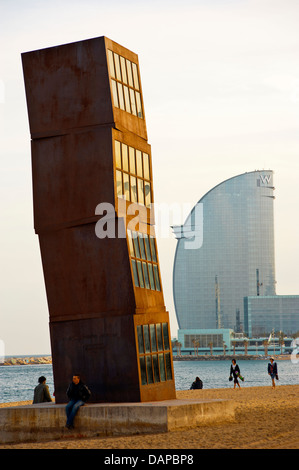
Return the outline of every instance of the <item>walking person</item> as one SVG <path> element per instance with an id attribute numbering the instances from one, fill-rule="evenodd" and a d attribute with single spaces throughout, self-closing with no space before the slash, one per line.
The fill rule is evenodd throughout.
<path id="1" fill-rule="evenodd" d="M 84 405 L 89 398 L 91 393 L 87 386 L 82 382 L 79 375 L 74 375 L 72 381 L 69 385 L 66 393 L 70 401 L 66 406 L 66 413 L 67 419 L 66 426 L 69 430 L 74 428 L 74 419 L 80 407 Z"/>
<path id="2" fill-rule="evenodd" d="M 46 377 L 42 376 L 38 378 L 39 385 L 35 386 L 34 393 L 33 404 L 35 404 L 47 402 L 52 402 L 52 400 L 50 394 L 48 385 L 46 385 Z"/>
<path id="3" fill-rule="evenodd" d="M 271 357 L 270 359 L 270 363 L 268 363 L 268 374 L 270 375 L 272 382 L 272 389 L 276 388 L 275 387 L 275 379 L 278 380 L 278 373 L 277 364 L 278 363 L 274 362 L 274 357 Z"/>
<path id="4" fill-rule="evenodd" d="M 240 378 L 243 382 L 244 378 L 241 375 L 239 366 L 236 364 L 236 360 L 232 358 L 232 362 L 230 370 L 230 375 L 229 380 L 235 379 L 234 380 L 234 388 L 235 390 L 237 384 L 239 388 L 241 388 L 239 383 L 238 378 Z"/>

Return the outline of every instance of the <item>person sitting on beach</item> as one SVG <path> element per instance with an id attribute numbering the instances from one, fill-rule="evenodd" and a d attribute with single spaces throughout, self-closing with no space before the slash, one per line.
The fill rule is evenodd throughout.
<path id="1" fill-rule="evenodd" d="M 270 376 L 272 380 L 272 387 L 274 390 L 275 386 L 275 381 L 274 379 L 278 380 L 278 375 L 277 364 L 278 363 L 274 362 L 274 357 L 271 357 L 270 359 L 270 363 L 268 363 L 268 373 Z"/>
<path id="2" fill-rule="evenodd" d="M 91 393 L 87 386 L 82 382 L 80 377 L 78 374 L 73 376 L 72 382 L 69 385 L 66 393 L 70 401 L 66 406 L 66 413 L 67 419 L 66 426 L 68 429 L 72 429 L 75 426 L 73 425 L 75 416 L 81 406 L 83 406 L 88 399 L 90 397 Z"/>
<path id="3" fill-rule="evenodd" d="M 33 404 L 48 402 L 52 402 L 51 395 L 50 397 L 49 388 L 47 384 L 46 386 L 46 377 L 42 376 L 38 378 L 39 385 L 35 386 L 34 393 Z"/>
<path id="4" fill-rule="evenodd" d="M 195 389 L 202 389 L 203 387 L 203 383 L 199 377 L 196 377 L 195 381 L 192 384 L 190 388 L 190 390 Z"/>
<path id="5" fill-rule="evenodd" d="M 241 388 L 239 383 L 238 378 L 239 378 L 242 380 L 244 380 L 240 373 L 240 369 L 238 365 L 236 364 L 236 360 L 232 358 L 232 362 L 230 370 L 230 379 L 231 381 L 233 376 L 234 382 L 234 388 L 235 390 L 237 384 L 239 388 Z"/>

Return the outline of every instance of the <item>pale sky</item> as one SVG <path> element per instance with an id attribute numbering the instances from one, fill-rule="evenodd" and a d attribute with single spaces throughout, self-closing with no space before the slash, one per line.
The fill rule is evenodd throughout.
<path id="1" fill-rule="evenodd" d="M 38 242 L 33 227 L 30 138 L 20 53 L 104 35 L 138 54 L 139 58 L 148 134 L 148 141 L 151 145 L 154 177 L 154 194 L 156 203 L 186 203 L 193 207 L 205 193 L 226 179 L 254 169 L 273 169 L 275 190 L 275 235 L 277 294 L 299 294 L 298 214 L 299 140 L 299 0 L 125 0 L 70 0 L 0 0 L 0 207 L 1 211 L 0 278 L 0 338 L 3 342 L 6 354 L 49 354 L 50 350 L 47 303 Z M 172 273 L 176 241 L 170 233 L 167 238 L 158 237 L 158 247 L 166 307 L 170 313 L 172 335 L 176 336 L 177 331 L 172 292 Z M 183 219 L 170 222 L 184 223 Z"/>

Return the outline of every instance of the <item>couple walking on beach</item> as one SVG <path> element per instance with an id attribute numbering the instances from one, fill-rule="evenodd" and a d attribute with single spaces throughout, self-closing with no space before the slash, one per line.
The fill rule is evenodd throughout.
<path id="1" fill-rule="evenodd" d="M 231 381 L 234 380 L 234 388 L 238 387 L 241 388 L 238 379 L 242 380 L 240 381 L 245 381 L 240 372 L 240 369 L 235 359 L 232 359 L 232 364 L 231 364 L 229 380 Z M 272 382 L 272 387 L 274 390 L 275 386 L 275 379 L 278 380 L 278 375 L 277 364 L 278 363 L 274 362 L 274 357 L 270 357 L 270 363 L 268 363 L 268 374 L 270 375 Z"/>

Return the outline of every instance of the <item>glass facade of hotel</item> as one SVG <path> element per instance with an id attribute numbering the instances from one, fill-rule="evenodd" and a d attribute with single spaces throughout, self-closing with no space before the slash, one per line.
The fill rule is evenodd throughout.
<path id="1" fill-rule="evenodd" d="M 274 194 L 273 172 L 269 170 L 245 173 L 227 180 L 215 187 L 200 199 L 198 203 L 203 205 L 203 243 L 199 249 L 186 249 L 183 226 L 177 245 L 174 264 L 173 277 L 174 300 L 179 329 L 199 329 L 230 328 L 236 331 L 244 330 L 244 296 L 275 296 L 274 224 L 273 209 Z M 185 222 L 185 226 L 192 224 L 193 209 Z"/>
<path id="2" fill-rule="evenodd" d="M 299 295 L 279 295 L 267 297 L 255 296 L 244 298 L 244 310 L 245 330 L 249 337 L 269 335 L 273 330 L 276 332 L 280 331 L 287 335 L 291 335 L 299 331 Z"/>

